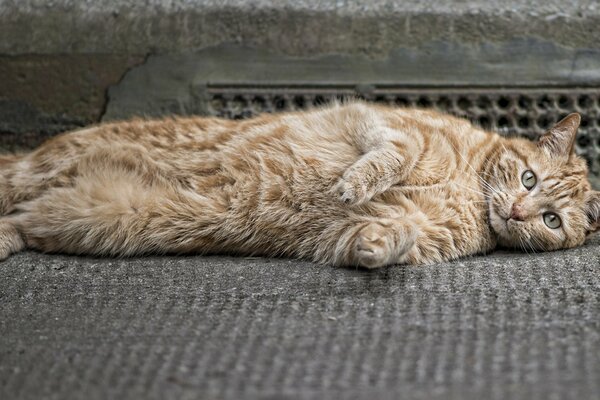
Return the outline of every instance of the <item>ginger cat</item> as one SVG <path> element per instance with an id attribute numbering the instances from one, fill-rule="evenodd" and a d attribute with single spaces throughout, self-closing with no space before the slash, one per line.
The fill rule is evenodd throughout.
<path id="1" fill-rule="evenodd" d="M 373 268 L 396 263 L 427 264 L 490 251 L 498 245 L 535 250 L 553 250 L 583 245 L 587 234 L 598 229 L 600 216 L 600 193 L 590 189 L 585 161 L 573 153 L 573 143 L 581 117 L 572 113 L 547 132 L 537 143 L 519 138 L 507 138 L 480 129 L 463 120 L 432 111 L 413 109 L 397 109 L 351 101 L 310 111 L 260 116 L 243 122 L 200 117 L 109 123 L 57 136 L 29 154 L 0 159 L 0 259 L 26 247 L 47 252 L 115 256 L 167 253 L 213 253 L 297 257 L 325 264 Z"/>

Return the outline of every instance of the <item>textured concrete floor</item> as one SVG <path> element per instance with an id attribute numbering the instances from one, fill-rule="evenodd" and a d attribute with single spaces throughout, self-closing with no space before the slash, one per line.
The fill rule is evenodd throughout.
<path id="1" fill-rule="evenodd" d="M 23 253 L 0 265 L 0 399 L 73 399 L 125 399 L 129 398 L 238 399 L 323 398 L 506 399 L 600 398 L 600 237 L 581 249 L 535 255 L 502 253 L 429 267 L 393 267 L 372 272 L 321 267 L 304 262 L 255 258 L 207 257 L 165 257 L 124 260 L 107 260 Z"/>

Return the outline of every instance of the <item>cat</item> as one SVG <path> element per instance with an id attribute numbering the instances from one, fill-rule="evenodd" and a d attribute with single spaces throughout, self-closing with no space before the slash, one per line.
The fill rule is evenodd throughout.
<path id="1" fill-rule="evenodd" d="M 394 108 L 352 100 L 306 111 L 264 115 L 241 121 L 198 117 L 181 117 L 108 123 L 58 135 L 28 154 L 2 157 L 0 166 L 0 260 L 27 247 L 41 251 L 101 256 L 123 256 L 188 253 L 254 255 L 301 258 L 328 265 L 374 268 L 392 264 L 430 264 L 488 252 L 499 246 L 546 251 L 583 245 L 587 235 L 599 229 L 600 192 L 591 190 L 585 161 L 574 153 L 573 144 L 581 116 L 571 113 L 534 142 L 521 138 L 508 138 L 481 129 L 464 120 L 431 110 Z"/>

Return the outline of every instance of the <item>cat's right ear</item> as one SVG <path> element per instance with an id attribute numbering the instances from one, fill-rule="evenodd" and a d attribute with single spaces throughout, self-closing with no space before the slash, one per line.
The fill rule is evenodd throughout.
<path id="1" fill-rule="evenodd" d="M 581 116 L 577 113 L 573 113 L 568 115 L 547 131 L 540 139 L 537 145 L 551 156 L 558 157 L 568 157 L 573 153 L 576 134 L 581 121 Z"/>
<path id="2" fill-rule="evenodd" d="M 586 212 L 590 228 L 587 230 L 591 233 L 600 230 L 600 191 L 591 191 L 588 195 L 586 203 Z"/>

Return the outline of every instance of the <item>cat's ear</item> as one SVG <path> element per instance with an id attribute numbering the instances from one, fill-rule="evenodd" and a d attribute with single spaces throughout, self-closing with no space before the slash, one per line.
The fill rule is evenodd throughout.
<path id="1" fill-rule="evenodd" d="M 588 195 L 586 202 L 586 212 L 590 226 L 591 227 L 587 230 L 591 233 L 600 230 L 600 191 L 591 191 Z"/>
<path id="2" fill-rule="evenodd" d="M 549 155 L 557 157 L 569 157 L 574 149 L 574 143 L 577 131 L 581 121 L 581 116 L 577 113 L 571 113 L 560 121 L 546 132 L 540 139 L 538 143 L 538 146 L 546 151 Z"/>

